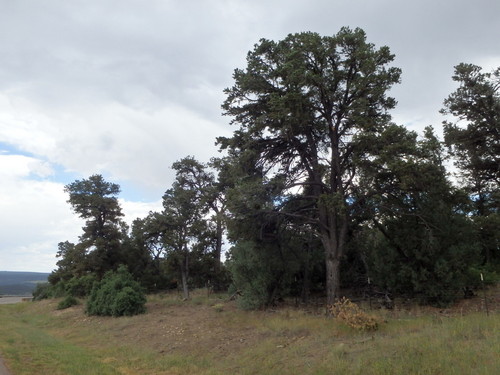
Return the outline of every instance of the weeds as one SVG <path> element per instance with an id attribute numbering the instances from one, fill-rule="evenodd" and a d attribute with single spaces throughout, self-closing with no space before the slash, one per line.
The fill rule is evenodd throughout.
<path id="1" fill-rule="evenodd" d="M 215 311 L 218 312 L 222 312 L 224 308 L 224 304 L 220 303 L 218 303 L 212 306 Z"/>
<path id="2" fill-rule="evenodd" d="M 174 374 L 178 375 L 253 374 L 294 374 L 313 375 L 358 374 L 369 375 L 392 374 L 435 374 L 450 375 L 475 374 L 484 375 L 500 373 L 500 361 L 497 356 L 500 349 L 500 315 L 494 312 L 488 317 L 479 313 L 457 316 L 441 315 L 438 310 L 398 311 L 375 311 L 373 319 L 388 322 L 375 331 L 364 328 L 354 330 L 347 324 L 339 324 L 340 319 L 330 319 L 321 314 L 312 314 L 299 309 L 283 308 L 270 311 L 242 311 L 236 309 L 235 303 L 225 301 L 221 298 L 209 298 L 200 291 L 196 301 L 180 301 L 176 295 L 156 295 L 148 298 L 148 312 L 142 315 L 117 318 L 85 316 L 82 305 L 66 310 L 56 310 L 57 300 L 46 300 L 42 302 L 0 306 L 0 351 L 9 367 L 17 374 Z M 336 306 L 347 316 L 359 316 L 362 311 L 350 302 L 344 300 Z M 223 305 L 223 314 L 214 313 L 215 305 Z M 373 326 L 356 320 L 355 326 Z"/>
<path id="3" fill-rule="evenodd" d="M 377 331 L 379 324 L 376 318 L 372 316 L 367 314 L 357 305 L 345 297 L 344 297 L 330 307 L 330 312 L 338 319 L 342 321 L 349 326 L 357 330 L 364 331 Z"/>

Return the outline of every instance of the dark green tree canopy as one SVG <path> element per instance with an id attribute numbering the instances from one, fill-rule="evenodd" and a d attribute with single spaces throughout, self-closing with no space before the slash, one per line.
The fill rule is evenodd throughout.
<path id="1" fill-rule="evenodd" d="M 399 144 L 399 151 L 402 157 L 395 158 L 383 151 L 377 157 L 370 161 L 370 166 L 364 169 L 365 173 L 363 178 L 371 179 L 366 185 L 372 189 L 372 194 L 366 194 L 367 200 L 366 206 L 372 210 L 371 219 L 363 225 L 361 231 L 371 236 L 369 242 L 364 245 L 367 253 L 368 273 L 378 284 L 399 293 L 407 293 L 426 302 L 436 304 L 445 304 L 456 299 L 467 282 L 467 268 L 477 260 L 477 247 L 470 223 L 457 209 L 461 204 L 465 206 L 466 200 L 463 194 L 452 187 L 448 180 L 442 162 L 444 158 L 441 144 L 435 136 L 432 127 L 425 128 L 424 137 L 415 142 L 416 134 L 407 134 L 406 141 Z M 395 128 L 393 135 L 398 135 L 402 140 L 405 134 L 403 128 Z"/>
<path id="2" fill-rule="evenodd" d="M 83 248 L 86 253 L 87 267 L 89 271 L 96 272 L 99 276 L 103 276 L 105 272 L 114 269 L 124 261 L 121 247 L 126 225 L 121 219 L 123 215 L 116 196 L 120 191 L 119 185 L 105 181 L 101 175 L 92 175 L 88 179 L 78 180 L 65 186 L 65 190 L 69 195 L 68 201 L 78 215 L 87 221 L 83 229 L 83 233 L 80 237 L 80 242 L 77 247 Z"/>
<path id="3" fill-rule="evenodd" d="M 452 78 L 460 84 L 456 91 L 449 96 L 444 102 L 443 114 L 449 114 L 457 118 L 456 122 L 444 121 L 445 141 L 456 161 L 457 166 L 467 180 L 472 190 L 477 192 L 482 189 L 491 190 L 492 186 L 497 188 L 500 181 L 500 67 L 492 73 L 483 73 L 480 67 L 472 64 L 461 64 L 455 67 L 455 73 Z"/>
<path id="4" fill-rule="evenodd" d="M 470 64 L 459 64 L 455 69 L 453 79 L 459 83 L 459 87 L 443 102 L 445 106 L 441 113 L 452 115 L 456 121 L 444 121 L 444 127 L 445 141 L 458 169 L 461 180 L 461 185 L 471 197 L 474 208 L 471 213 L 478 233 L 485 263 L 500 262 L 500 233 L 498 229 L 500 224 L 500 68 L 490 73 L 483 73 L 481 67 Z"/>
<path id="5" fill-rule="evenodd" d="M 180 270 L 184 294 L 184 298 L 189 298 L 188 284 L 190 259 L 193 252 L 203 240 L 203 236 L 207 231 L 207 222 L 204 218 L 208 211 L 206 200 L 205 189 L 212 179 L 211 175 L 206 172 L 203 164 L 188 156 L 174 163 L 172 167 L 176 172 L 176 178 L 171 188 L 166 191 L 163 197 L 163 205 L 164 209 L 162 213 L 167 231 L 165 247 L 167 253 L 173 259 Z"/>
<path id="6" fill-rule="evenodd" d="M 380 135 L 388 124 L 390 117 L 387 111 L 395 106 L 395 100 L 385 95 L 392 84 L 399 83 L 400 69 L 387 66 L 394 58 L 387 47 L 378 48 L 367 42 L 365 33 L 360 29 L 343 28 L 335 36 L 323 37 L 315 33 L 292 34 L 278 42 L 262 39 L 247 56 L 247 68 L 234 70 L 234 86 L 225 90 L 227 98 L 223 105 L 226 114 L 233 117 L 232 123 L 240 126 L 231 138 L 218 138 L 219 145 L 246 166 L 249 172 L 259 174 L 282 188 L 282 196 L 303 201 L 302 209 L 289 215 L 307 217 L 312 220 L 325 248 L 327 269 L 327 285 L 328 303 L 332 303 L 338 292 L 338 268 L 347 240 L 347 231 L 351 218 L 345 206 L 350 202 L 349 197 L 356 192 L 358 166 L 356 161 L 370 156 L 369 152 L 359 144 L 359 137 L 365 134 Z M 295 209 L 300 209 L 301 204 L 294 204 Z"/>
<path id="7" fill-rule="evenodd" d="M 120 193 L 120 189 L 119 185 L 105 181 L 102 175 L 91 175 L 88 179 L 78 180 L 65 186 L 65 192 L 69 194 L 69 198 L 68 203 L 70 203 L 76 213 L 82 218 L 87 220 L 87 229 L 84 236 L 98 236 L 102 231 L 106 225 L 115 225 L 120 223 L 120 219 L 123 215 L 116 196 Z"/>

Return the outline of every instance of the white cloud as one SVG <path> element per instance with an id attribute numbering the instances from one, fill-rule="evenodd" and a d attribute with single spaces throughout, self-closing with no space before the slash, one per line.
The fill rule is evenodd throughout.
<path id="1" fill-rule="evenodd" d="M 78 111 L 49 111 L 41 112 L 36 103 L 18 100 L 15 108 L 5 104 L 8 100 L 2 100 L 0 104 L 0 140 L 12 145 L 16 148 L 33 154 L 85 177 L 95 173 L 102 173 L 117 181 L 131 182 L 138 188 L 145 190 L 146 195 L 143 199 L 158 199 L 170 184 L 173 177 L 170 167 L 173 162 L 187 155 L 193 155 L 201 160 L 207 160 L 216 153 L 215 142 L 216 135 L 229 134 L 229 129 L 203 115 L 171 103 L 156 110 L 144 111 L 129 107 L 117 102 L 107 102 L 91 107 L 82 106 Z M 201 102 L 202 93 L 198 91 L 191 94 Z"/>
<path id="2" fill-rule="evenodd" d="M 396 122 L 417 130 L 432 124 L 440 132 L 442 102 L 454 89 L 453 66 L 461 62 L 475 63 L 489 70 L 500 65 L 498 46 L 500 2 L 494 0 L 422 1 L 407 4 L 394 0 L 372 2 L 331 0 L 292 1 L 192 0 L 188 1 L 88 0 L 65 1 L 55 0 L 3 1 L 0 16 L 0 208 L 0 270 L 7 262 L 17 269 L 34 270 L 52 263 L 58 241 L 76 240 L 82 224 L 66 202 L 63 186 L 75 178 L 85 178 L 94 173 L 102 173 L 106 180 L 122 185 L 122 204 L 128 222 L 161 207 L 160 197 L 173 181 L 172 163 L 189 154 L 203 161 L 216 154 L 215 136 L 230 134 L 234 129 L 228 125 L 230 119 L 221 116 L 220 106 L 224 99 L 223 89 L 231 85 L 233 69 L 245 67 L 245 55 L 260 38 L 281 39 L 289 33 L 311 31 L 333 36 L 342 26 L 361 27 L 366 31 L 368 40 L 377 46 L 388 45 L 396 56 L 394 65 L 403 68 L 402 84 L 390 92 L 400 104 L 393 113 Z"/>
<path id="3" fill-rule="evenodd" d="M 9 179 L 12 178 L 26 177 L 32 175 L 43 178 L 51 176 L 54 172 L 49 163 L 33 158 L 21 155 L 16 155 L 4 154 L 0 156 L 0 174 L 4 187 L 9 184 Z"/>
<path id="4" fill-rule="evenodd" d="M 51 168 L 44 162 L 37 159 L 18 155 L 0 155 L 0 174 L 2 183 L 0 185 L 0 270 L 20 270 L 49 271 L 54 268 L 58 242 L 66 240 L 75 241 L 82 223 L 76 216 L 71 213 L 70 208 L 66 202 L 67 198 L 61 184 L 41 179 L 33 179 L 32 177 L 47 177 Z"/>
<path id="5" fill-rule="evenodd" d="M 0 186 L 0 270 L 14 270 L 21 271 L 26 270 L 48 272 L 55 268 L 57 247 L 58 243 L 64 241 L 77 242 L 84 222 L 72 211 L 71 207 L 67 202 L 67 195 L 62 184 L 46 180 L 32 179 L 31 177 L 45 177 L 47 163 L 34 158 L 18 155 L 0 155 L 0 178 L 2 182 Z M 161 199 L 154 202 L 137 202 L 120 199 L 120 204 L 125 215 L 124 220 L 130 225 L 135 218 L 145 216 L 151 211 L 158 211 L 162 208 Z"/>
<path id="6" fill-rule="evenodd" d="M 122 209 L 124 215 L 124 221 L 131 227 L 134 220 L 138 218 L 143 218 L 147 216 L 151 212 L 159 212 L 163 210 L 162 204 L 162 200 L 160 199 L 154 202 L 140 202 L 128 201 L 123 199 L 119 199 L 119 203 Z"/>

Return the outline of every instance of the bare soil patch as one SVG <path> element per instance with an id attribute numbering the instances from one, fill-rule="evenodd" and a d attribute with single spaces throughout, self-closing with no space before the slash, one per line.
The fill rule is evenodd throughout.
<path id="1" fill-rule="evenodd" d="M 234 354 L 270 335 L 259 324 L 265 316 L 274 313 L 263 311 L 234 313 L 237 307 L 235 302 L 223 302 L 222 312 L 212 306 L 216 304 L 221 305 L 220 300 L 198 305 L 190 302 L 172 304 L 159 300 L 155 296 L 153 301 L 146 304 L 147 310 L 146 314 L 121 318 L 86 316 L 82 305 L 72 307 L 65 310 L 54 311 L 53 314 L 68 321 L 73 325 L 108 336 L 110 340 L 122 343 L 127 343 L 139 347 L 167 354 L 188 353 L 193 356 L 206 355 L 217 357 Z M 57 304 L 53 301 L 48 302 L 43 303 Z"/>
<path id="2" fill-rule="evenodd" d="M 239 352 L 266 339 L 275 338 L 279 346 L 285 346 L 310 335 L 308 327 L 295 327 L 293 319 L 285 319 L 287 326 L 272 327 L 272 318 L 278 314 L 285 314 L 289 311 L 298 310 L 292 305 L 284 305 L 273 310 L 259 311 L 239 311 L 234 301 L 228 302 L 218 298 L 183 302 L 169 296 L 150 296 L 146 314 L 130 317 L 119 318 L 86 316 L 82 304 L 65 310 L 55 310 L 56 301 L 42 301 L 54 305 L 54 314 L 68 321 L 70 326 L 78 326 L 85 331 L 96 332 L 107 337 L 112 342 L 128 344 L 155 351 L 160 354 L 189 354 L 195 356 L 201 355 L 216 358 L 231 355 L 237 356 Z M 415 306 L 415 315 L 432 314 L 443 316 L 454 316 L 485 311 L 484 297 L 479 293 L 472 298 L 461 301 L 446 309 Z M 491 313 L 500 310 L 500 286 L 488 290 L 488 306 Z M 395 317 L 411 307 L 396 306 L 395 310 L 385 312 Z M 313 310 L 317 314 L 324 309 Z M 302 310 L 303 314 L 311 314 Z M 62 335 L 72 333 L 68 331 Z"/>

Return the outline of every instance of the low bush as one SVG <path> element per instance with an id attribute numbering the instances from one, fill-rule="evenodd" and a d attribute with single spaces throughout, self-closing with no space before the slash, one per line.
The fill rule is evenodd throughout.
<path id="1" fill-rule="evenodd" d="M 57 307 L 58 310 L 66 309 L 73 306 L 77 305 L 79 303 L 77 299 L 75 297 L 71 296 L 68 296 L 59 302 L 59 303 Z"/>
<path id="2" fill-rule="evenodd" d="M 145 311 L 144 305 L 146 301 L 145 296 L 139 291 L 129 286 L 126 286 L 117 293 L 113 303 L 111 307 L 111 315 L 114 316 L 134 315 L 146 312 Z"/>
<path id="3" fill-rule="evenodd" d="M 468 271 L 468 285 L 469 285 L 475 288 L 480 288 L 484 285 L 494 285 L 500 282 L 500 275 L 497 271 L 493 266 L 485 266 L 479 267 L 470 267 Z"/>
<path id="4" fill-rule="evenodd" d="M 43 283 L 37 283 L 36 287 L 32 293 L 33 295 L 33 301 L 39 301 L 44 299 L 55 298 L 63 297 L 67 295 L 64 281 L 55 285 L 48 283 Z"/>
<path id="5" fill-rule="evenodd" d="M 222 312 L 224 309 L 224 304 L 220 303 L 216 304 L 211 307 L 217 312 Z"/>
<path id="6" fill-rule="evenodd" d="M 33 301 L 39 301 L 45 299 L 51 298 L 52 296 L 52 286 L 49 282 L 46 282 L 42 283 L 37 283 L 37 284 L 32 294 L 33 294 Z"/>
<path id="7" fill-rule="evenodd" d="M 86 304 L 86 314 L 91 315 L 118 316 L 128 316 L 140 314 L 145 312 L 146 297 L 142 288 L 138 282 L 136 282 L 126 268 L 122 266 L 116 271 L 109 271 L 100 282 L 95 283 Z"/>

